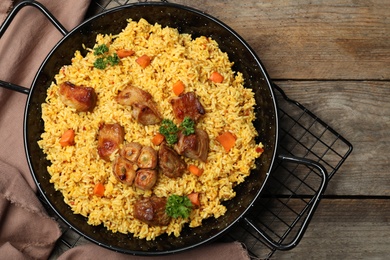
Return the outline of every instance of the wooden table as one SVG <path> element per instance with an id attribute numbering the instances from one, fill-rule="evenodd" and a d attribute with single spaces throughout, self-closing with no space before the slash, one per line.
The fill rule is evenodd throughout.
<path id="1" fill-rule="evenodd" d="M 235 0 L 213 1 L 173 0 L 168 2 L 181 4 L 196 8 L 218 18 L 240 34 L 258 54 L 273 82 L 280 86 L 289 97 L 298 101 L 348 140 L 354 147 L 353 151 L 331 179 L 310 223 L 299 244 L 291 250 L 273 252 L 272 258 L 285 259 L 384 259 L 390 255 L 389 237 L 390 197 L 389 161 L 390 149 L 390 20 L 390 2 L 386 0 L 361 1 L 357 0 L 299 0 L 295 1 L 279 0 Z M 258 257 L 266 259 L 269 249 L 261 245 L 253 249 Z M 126 2 L 120 0 L 110 4 L 107 8 Z M 293 198 L 288 202 L 292 204 L 300 202 Z M 111 1 L 96 1 L 104 4 Z"/>
<path id="2" fill-rule="evenodd" d="M 280 259 L 310 259 L 314 258 L 325 259 L 383 259 L 390 256 L 390 233 L 390 178 L 389 174 L 390 136 L 390 2 L 386 0 L 358 1 L 352 0 L 299 0 L 295 1 L 279 0 L 268 0 L 260 1 L 244 0 L 206 1 L 177 0 L 172 2 L 194 7 L 215 16 L 231 27 L 252 46 L 262 61 L 272 80 L 280 86 L 289 97 L 298 101 L 346 138 L 354 147 L 353 151 L 331 180 L 310 224 L 298 246 L 288 251 L 276 251 L 272 257 Z"/>

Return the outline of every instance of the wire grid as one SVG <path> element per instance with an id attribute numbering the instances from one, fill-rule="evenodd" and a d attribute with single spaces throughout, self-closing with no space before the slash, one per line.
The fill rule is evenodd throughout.
<path id="1" fill-rule="evenodd" d="M 297 245 L 302 237 L 312 216 L 311 210 L 317 198 L 323 177 L 317 169 L 301 164 L 293 164 L 277 160 L 265 186 L 263 195 L 258 199 L 251 210 L 244 219 L 234 226 L 227 236 L 229 240 L 237 240 L 243 242 L 252 256 L 266 259 L 271 257 L 277 249 L 291 249 Z M 352 146 L 348 141 L 301 104 L 288 98 L 280 87 L 273 83 L 278 104 L 279 128 L 279 148 L 278 153 L 287 155 L 296 156 L 313 160 L 324 166 L 328 174 L 326 181 L 330 180 L 352 151 Z M 267 240 L 271 240 L 277 245 L 271 244 Z M 248 224 L 247 219 L 250 219 L 252 224 Z"/>
<path id="2" fill-rule="evenodd" d="M 248 214 L 231 229 L 229 233 L 219 240 L 224 241 L 240 241 L 245 245 L 252 257 L 266 259 L 271 257 L 275 251 L 281 248 L 290 249 L 298 244 L 312 216 L 312 207 L 317 197 L 323 178 L 317 170 L 305 165 L 288 163 L 281 161 L 276 161 L 262 195 L 256 202 Z M 317 161 L 325 167 L 328 173 L 329 181 L 352 151 L 352 146 L 349 142 L 302 105 L 294 100 L 290 100 L 278 86 L 274 84 L 279 112 L 279 154 L 293 155 Z M 56 247 L 53 255 L 59 255 L 70 248 L 90 242 L 56 218 L 64 232 Z M 87 16 L 91 16 L 108 9 L 137 1 L 125 0 L 92 0 Z M 267 239 L 271 240 L 275 244 L 270 244 Z"/>

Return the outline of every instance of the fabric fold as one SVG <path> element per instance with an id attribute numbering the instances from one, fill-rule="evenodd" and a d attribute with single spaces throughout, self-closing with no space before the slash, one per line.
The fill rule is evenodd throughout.
<path id="1" fill-rule="evenodd" d="M 225 260 L 229 259 L 240 260 L 249 260 L 250 258 L 246 250 L 240 242 L 232 242 L 230 243 L 215 243 L 180 253 L 163 256 L 156 256 L 152 257 L 153 260 L 180 260 L 184 259 L 189 260 L 202 260 L 206 259 L 219 260 Z M 145 256 L 134 256 L 117 253 L 102 247 L 97 247 L 93 245 L 82 245 L 67 251 L 58 258 L 58 260 L 72 260 L 70 259 L 85 260 L 89 259 L 100 260 L 112 259 L 121 260 L 146 260 L 152 258 Z"/>
<path id="2" fill-rule="evenodd" d="M 18 170 L 11 166 L 0 161 L 0 213 L 0 255 L 6 256 L 10 259 L 19 258 L 21 255 L 35 259 L 46 259 L 49 255 L 57 240 L 61 236 L 61 232 L 57 222 L 49 217 L 44 208 L 35 194 L 24 179 Z"/>

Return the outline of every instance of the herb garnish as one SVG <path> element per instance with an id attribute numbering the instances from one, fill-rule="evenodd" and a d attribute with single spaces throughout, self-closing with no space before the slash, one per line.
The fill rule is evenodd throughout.
<path id="1" fill-rule="evenodd" d="M 100 69 L 104 69 L 107 67 L 107 63 L 108 64 L 112 66 L 117 65 L 120 61 L 120 59 L 116 53 L 110 56 L 106 54 L 109 50 L 108 46 L 104 44 L 102 44 L 94 48 L 94 55 L 97 56 L 101 56 L 96 59 L 93 65 L 94 65 L 95 68 Z"/>
<path id="2" fill-rule="evenodd" d="M 178 140 L 178 133 L 180 130 L 183 134 L 187 136 L 195 133 L 195 122 L 189 117 L 185 117 L 179 127 L 176 126 L 172 120 L 167 119 L 163 119 L 161 125 L 159 129 L 159 131 L 165 138 L 168 144 L 175 144 Z"/>
<path id="3" fill-rule="evenodd" d="M 181 124 L 180 124 L 179 128 L 182 132 L 183 134 L 187 136 L 195 133 L 195 122 L 189 117 L 185 117 Z"/>
<path id="4" fill-rule="evenodd" d="M 167 119 L 163 119 L 161 125 L 159 129 L 159 131 L 163 136 L 164 134 L 165 140 L 166 140 L 168 144 L 172 144 L 176 143 L 178 139 L 177 137 L 178 129 L 177 127 L 172 120 Z"/>
<path id="5" fill-rule="evenodd" d="M 107 62 L 111 65 L 114 66 L 112 65 L 117 65 L 120 61 L 120 59 L 116 53 L 115 52 L 112 56 L 108 56 L 107 58 Z"/>
<path id="6" fill-rule="evenodd" d="M 105 69 L 107 64 L 107 61 L 106 63 L 105 58 L 101 57 L 99 58 L 97 58 L 94 63 L 95 64 L 93 64 L 95 68 L 100 69 Z"/>
<path id="7" fill-rule="evenodd" d="M 107 52 L 109 51 L 109 49 L 107 45 L 106 44 L 102 44 L 98 46 L 93 49 L 94 50 L 94 54 L 95 56 L 102 55 Z"/>
<path id="8" fill-rule="evenodd" d="M 176 218 L 180 217 L 185 218 L 189 217 L 191 211 L 193 206 L 191 201 L 190 200 L 187 196 L 181 196 L 173 194 L 169 196 L 167 201 L 166 208 L 165 210 L 168 215 L 174 218 Z"/>

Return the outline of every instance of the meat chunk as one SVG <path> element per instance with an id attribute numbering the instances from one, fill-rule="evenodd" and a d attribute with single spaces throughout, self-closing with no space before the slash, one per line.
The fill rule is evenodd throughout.
<path id="1" fill-rule="evenodd" d="M 160 114 L 157 108 L 157 104 L 153 101 L 152 96 L 150 93 L 139 88 L 131 86 L 128 86 L 118 94 L 115 100 L 120 104 L 132 107 L 133 111 L 132 115 L 136 121 L 142 124 L 145 125 L 159 124 L 162 119 Z"/>
<path id="2" fill-rule="evenodd" d="M 196 122 L 201 116 L 205 114 L 205 110 L 198 98 L 194 92 L 188 92 L 174 98 L 170 101 L 173 108 L 173 111 L 176 119 L 180 122 L 187 116 L 191 118 L 192 120 Z"/>
<path id="3" fill-rule="evenodd" d="M 110 157 L 112 153 L 119 149 L 120 144 L 122 144 L 124 140 L 124 136 L 125 134 L 124 129 L 120 124 L 116 123 L 112 124 L 102 124 L 99 129 L 98 134 L 98 141 L 97 148 L 99 156 L 103 159 L 107 161 L 110 161 Z"/>
<path id="4" fill-rule="evenodd" d="M 206 162 L 208 154 L 209 146 L 209 137 L 206 131 L 200 129 L 196 129 L 194 134 L 186 136 L 180 132 L 178 137 L 178 141 L 175 145 L 174 148 L 178 154 L 185 156 L 192 159 L 199 160 L 203 162 Z"/>
<path id="5" fill-rule="evenodd" d="M 97 96 L 94 89 L 90 87 L 77 86 L 69 82 L 63 82 L 59 87 L 59 96 L 61 101 L 66 105 L 75 109 L 80 112 L 88 112 L 86 111 L 92 112 L 96 104 L 97 100 Z"/>
<path id="6" fill-rule="evenodd" d="M 143 125 L 150 125 L 159 124 L 162 120 L 162 119 L 158 112 L 156 108 L 156 106 L 146 103 L 136 103 L 131 107 L 133 108 L 132 113 L 133 118 L 139 123 Z"/>
<path id="7" fill-rule="evenodd" d="M 134 206 L 134 217 L 139 220 L 153 226 L 164 226 L 169 224 L 171 218 L 166 214 L 165 210 L 167 199 L 163 197 L 152 196 L 150 197 L 145 197 L 137 201 Z"/>
<path id="8" fill-rule="evenodd" d="M 185 162 L 177 152 L 171 148 L 170 148 L 165 142 L 161 144 L 158 154 L 159 166 L 159 168 L 163 174 L 171 178 L 174 178 L 181 177 L 185 171 L 187 167 L 186 163 Z"/>
<path id="9" fill-rule="evenodd" d="M 141 152 L 142 146 L 142 145 L 136 142 L 131 142 L 129 143 L 128 143 L 121 149 L 120 154 L 121 156 L 134 163 L 136 163 Z"/>
<path id="10" fill-rule="evenodd" d="M 137 165 L 141 168 L 153 169 L 156 168 L 158 159 L 157 151 L 151 147 L 149 146 L 143 146 L 140 152 L 140 154 L 137 161 Z"/>
<path id="11" fill-rule="evenodd" d="M 121 156 L 118 156 L 114 162 L 113 167 L 113 173 L 116 178 L 121 182 L 128 185 L 132 185 L 136 176 L 136 174 L 137 166 L 133 163 L 129 161 Z"/>
<path id="12" fill-rule="evenodd" d="M 150 190 L 155 184 L 157 180 L 157 171 L 153 169 L 139 169 L 136 174 L 135 180 L 134 182 L 135 186 L 143 190 Z"/>
<path id="13" fill-rule="evenodd" d="M 136 87 L 130 86 L 128 86 L 120 92 L 119 93 L 115 99 L 118 103 L 124 105 L 131 106 L 136 103 L 143 103 L 147 102 L 152 99 L 152 95 L 148 92 Z"/>

